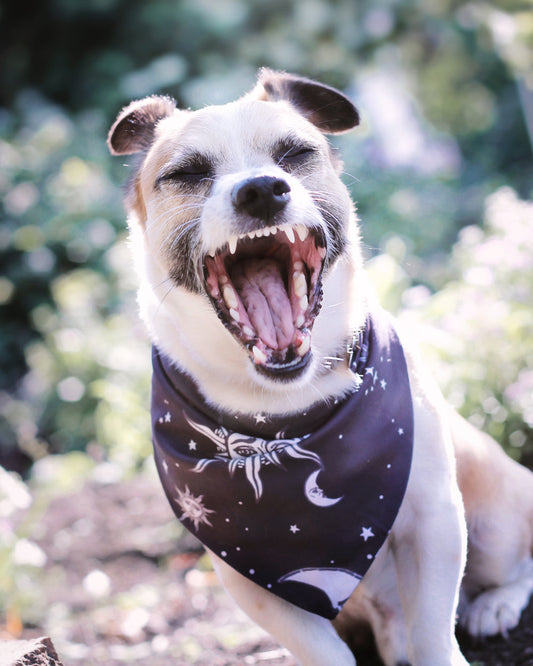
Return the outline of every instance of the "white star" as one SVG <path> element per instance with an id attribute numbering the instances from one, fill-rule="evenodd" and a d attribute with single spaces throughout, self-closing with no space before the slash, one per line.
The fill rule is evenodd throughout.
<path id="1" fill-rule="evenodd" d="M 196 450 L 197 444 L 194 440 L 191 440 L 188 445 L 190 450 Z"/>
<path id="2" fill-rule="evenodd" d="M 256 413 L 254 417 L 256 421 L 256 424 L 262 423 L 266 423 L 266 417 L 263 415 L 259 413 Z"/>
<path id="3" fill-rule="evenodd" d="M 294 534 L 299 531 L 300 531 L 300 528 L 297 527 L 297 525 L 291 525 L 290 527 L 290 531 Z"/>
<path id="4" fill-rule="evenodd" d="M 399 427 L 401 428 L 398 428 L 398 433 L 399 435 L 403 435 L 404 433 L 404 432 L 403 428 Z"/>
<path id="5" fill-rule="evenodd" d="M 383 390 L 385 390 L 387 384 L 385 379 L 382 379 L 380 383 Z"/>
<path id="6" fill-rule="evenodd" d="M 373 375 L 374 371 L 374 368 L 372 367 L 367 367 L 365 370 L 365 374 L 368 374 Z"/>
<path id="7" fill-rule="evenodd" d="M 365 542 L 370 538 L 375 536 L 373 532 L 371 527 L 362 527 L 362 532 L 360 536 L 364 539 Z"/>
<path id="8" fill-rule="evenodd" d="M 166 423 L 171 422 L 171 416 L 170 412 L 166 411 L 168 412 L 164 415 L 164 419 Z"/>

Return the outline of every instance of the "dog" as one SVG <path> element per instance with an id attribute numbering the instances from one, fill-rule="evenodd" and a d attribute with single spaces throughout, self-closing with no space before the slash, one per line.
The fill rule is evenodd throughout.
<path id="1" fill-rule="evenodd" d="M 290 74 L 263 69 L 253 90 L 234 102 L 193 111 L 177 109 L 174 100 L 156 95 L 130 104 L 118 115 L 107 140 L 113 155 L 137 155 L 125 198 L 139 284 L 139 306 L 153 343 L 154 378 L 152 404 L 155 457 L 163 487 L 177 516 L 207 547 L 220 580 L 242 609 L 306 666 L 353 666 L 356 660 L 349 646 L 362 622 L 371 626 L 381 658 L 387 666 L 459 666 L 467 664 L 454 637 L 456 618 L 475 636 L 506 632 L 517 624 L 533 590 L 533 474 L 505 456 L 500 446 L 449 409 L 412 345 L 411 336 L 379 309 L 365 275 L 355 208 L 340 178 L 342 163 L 325 136 L 349 131 L 359 124 L 359 112 L 348 98 L 333 88 Z"/>

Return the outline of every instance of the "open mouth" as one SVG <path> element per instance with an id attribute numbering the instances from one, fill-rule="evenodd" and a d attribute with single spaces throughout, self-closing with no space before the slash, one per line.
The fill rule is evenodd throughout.
<path id="1" fill-rule="evenodd" d="M 207 255 L 204 260 L 204 272 L 206 288 L 219 317 L 226 327 L 247 350 L 257 369 L 267 375 L 288 379 L 299 375 L 310 361 L 311 330 L 322 301 L 321 274 L 326 253 L 324 236 L 321 232 L 302 225 L 283 225 L 263 228 L 233 238 L 218 250 Z"/>

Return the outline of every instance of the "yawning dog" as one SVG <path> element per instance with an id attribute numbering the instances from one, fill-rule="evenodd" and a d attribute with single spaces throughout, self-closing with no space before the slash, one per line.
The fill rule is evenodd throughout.
<path id="1" fill-rule="evenodd" d="M 532 591 L 533 475 L 506 457 L 500 447 L 449 409 L 410 346 L 410 338 L 376 305 L 364 271 L 355 210 L 339 175 L 343 166 L 324 136 L 348 131 L 359 124 L 359 113 L 349 99 L 332 88 L 289 74 L 262 70 L 254 90 L 235 102 L 194 111 L 179 110 L 171 98 L 154 96 L 131 104 L 120 113 L 107 140 L 113 155 L 139 154 L 125 197 L 138 272 L 140 310 L 154 343 L 152 411 L 155 457 L 163 486 L 176 515 L 208 548 L 221 581 L 240 606 L 306 666 L 348 666 L 356 663 L 348 644 L 351 627 L 363 621 L 371 625 L 381 657 L 386 665 L 457 666 L 466 664 L 453 635 L 461 590 L 460 620 L 476 636 L 505 631 L 516 625 Z M 468 561 L 463 579 L 467 546 L 465 511 L 469 530 Z"/>

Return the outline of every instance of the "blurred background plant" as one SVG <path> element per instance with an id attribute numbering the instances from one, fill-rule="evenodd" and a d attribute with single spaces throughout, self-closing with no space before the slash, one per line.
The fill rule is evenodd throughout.
<path id="1" fill-rule="evenodd" d="M 27 570 L 42 565 L 42 553 L 26 538 L 31 531 L 12 517 L 32 504 L 23 481 L 2 471 L 1 466 L 28 478 L 36 498 L 27 520 L 37 522 L 51 487 L 61 491 L 65 477 L 76 483 L 93 474 L 115 480 L 134 474 L 149 456 L 149 343 L 137 318 L 131 262 L 128 253 L 120 187 L 128 175 L 123 160 L 109 157 L 104 140 L 117 111 L 132 99 L 155 93 L 173 95 L 184 108 L 229 101 L 252 87 L 258 66 L 267 66 L 300 73 L 345 90 L 359 106 L 364 120 L 357 132 L 333 140 L 345 160 L 345 180 L 358 206 L 371 274 L 384 302 L 415 331 L 448 399 L 477 424 L 491 432 L 515 458 L 533 465 L 533 209 L 530 201 L 533 187 L 533 11 L 528 0 L 385 0 L 379 3 L 342 0 L 51 0 L 4 0 L 0 8 L 0 326 L 0 599 L 38 613 L 35 594 L 26 604 Z"/>

